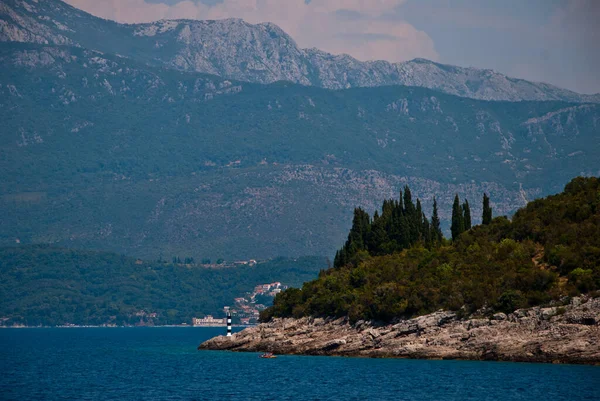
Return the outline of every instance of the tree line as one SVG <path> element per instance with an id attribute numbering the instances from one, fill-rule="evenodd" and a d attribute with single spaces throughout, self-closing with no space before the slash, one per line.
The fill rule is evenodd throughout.
<path id="1" fill-rule="evenodd" d="M 489 196 L 484 194 L 482 224 L 471 227 L 469 203 L 455 197 L 453 205 L 453 241 L 442 238 L 437 230 L 437 201 L 430 222 L 418 211 L 420 202 L 413 205 L 406 187 L 400 201 L 385 201 L 382 215 L 376 214 L 372 220 L 358 208 L 355 212 L 353 226 L 344 246 L 337 254 L 335 267 L 321 272 L 318 279 L 304 284 L 301 289 L 291 288 L 277 295 L 272 306 L 261 313 L 261 321 L 268 321 L 274 317 L 346 317 L 352 322 L 363 320 L 390 322 L 443 309 L 456 311 L 463 317 L 476 312 L 490 315 L 498 311 L 509 313 L 520 308 L 559 302 L 582 293 L 600 294 L 600 179 L 579 177 L 570 182 L 562 193 L 533 201 L 515 213 L 511 220 L 503 216 L 492 218 Z"/>
<path id="2" fill-rule="evenodd" d="M 140 311 L 156 314 L 154 318 L 143 317 L 144 323 L 156 325 L 190 323 L 193 317 L 201 317 L 207 314 L 224 316 L 222 307 L 233 304 L 233 299 L 253 289 L 255 285 L 276 281 L 298 286 L 315 277 L 327 263 L 325 257 L 278 258 L 258 264 L 254 269 L 218 269 L 188 268 L 183 265 L 152 261 L 146 261 L 106 252 L 58 248 L 47 245 L 23 245 L 11 247 L 0 247 L 0 317 L 4 318 L 0 325 L 24 324 L 29 325 L 60 325 L 68 323 L 83 325 L 98 325 L 105 324 L 128 325 L 140 324 Z"/>
<path id="3" fill-rule="evenodd" d="M 353 222 L 345 244 L 336 253 L 333 266 L 338 268 L 350 263 L 357 263 L 364 255 L 379 256 L 395 253 L 419 243 L 429 249 L 440 245 L 445 240 L 440 226 L 437 199 L 434 197 L 431 219 L 428 219 L 423 210 L 420 199 L 413 202 L 411 191 L 409 187 L 405 186 L 398 199 L 384 199 L 380 215 L 377 210 L 372 217 L 360 207 L 354 209 Z M 452 239 L 456 240 L 462 233 L 471 229 L 472 223 L 470 206 L 467 199 L 462 205 L 456 193 L 452 210 L 452 222 L 451 227 Z M 487 225 L 492 221 L 492 210 L 489 196 L 484 193 L 483 202 L 482 224 Z"/>

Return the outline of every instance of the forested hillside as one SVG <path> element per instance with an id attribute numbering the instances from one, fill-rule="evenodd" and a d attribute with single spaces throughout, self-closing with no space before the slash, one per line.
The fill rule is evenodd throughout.
<path id="1" fill-rule="evenodd" d="M 396 233 L 414 214 L 406 213 L 416 206 L 410 202 L 393 201 L 401 218 L 381 231 L 382 236 L 372 236 L 383 217 L 356 219 L 347 242 L 338 254 L 335 267 L 320 274 L 319 279 L 305 284 L 301 289 L 290 289 L 277 296 L 273 307 L 263 312 L 262 320 L 284 316 L 347 316 L 353 321 L 364 319 L 386 321 L 428 313 L 439 309 L 462 310 L 466 315 L 485 306 L 490 313 L 496 311 L 511 312 L 518 308 L 542 304 L 554 300 L 600 289 L 600 179 L 579 177 L 571 181 L 560 194 L 531 202 L 515 214 L 512 221 L 503 216 L 489 220 L 489 209 L 483 224 L 469 229 L 463 223 L 454 240 L 431 241 L 431 234 L 417 236 L 409 235 L 398 237 Z M 396 238 L 408 239 L 400 246 L 381 252 L 372 252 L 373 246 L 381 246 Z M 466 216 L 465 207 L 456 209 L 462 211 L 462 218 Z M 386 216 L 386 202 L 382 215 Z M 421 216 L 421 222 L 428 220 Z"/>
<path id="2" fill-rule="evenodd" d="M 318 272 L 327 266 L 326 260 L 319 257 L 306 257 L 295 259 L 279 258 L 252 266 L 219 269 L 207 268 L 201 266 L 152 261 L 142 261 L 110 253 L 89 251 L 69 250 L 46 246 L 23 246 L 0 249 L 0 317 L 2 324 L 51 325 L 74 324 L 85 325 L 114 324 L 135 324 L 142 321 L 146 324 L 172 324 L 191 323 L 191 318 L 208 314 L 223 315 L 222 307 L 233 304 L 233 299 L 253 289 L 255 285 L 279 281 L 284 284 L 297 286 L 316 277 Z"/>
<path id="3" fill-rule="evenodd" d="M 429 211 L 435 194 L 438 198 L 442 225 L 450 220 L 449 205 L 456 192 L 471 200 L 484 191 L 491 195 L 496 211 L 507 215 L 533 197 L 555 191 L 576 174 L 598 174 L 600 146 L 598 131 L 600 105 L 547 102 L 487 102 L 456 97 L 422 88 L 396 87 L 361 88 L 334 91 L 285 83 L 262 85 L 230 81 L 214 76 L 160 69 L 122 57 L 73 47 L 7 43 L 0 45 L 0 119 L 0 205 L 5 212 L 0 227 L 0 245 L 20 243 L 52 243 L 64 247 L 99 249 L 147 258 L 186 253 L 196 257 L 268 258 L 281 255 L 328 254 L 343 238 L 351 208 L 356 205 L 371 211 L 407 183 Z"/>

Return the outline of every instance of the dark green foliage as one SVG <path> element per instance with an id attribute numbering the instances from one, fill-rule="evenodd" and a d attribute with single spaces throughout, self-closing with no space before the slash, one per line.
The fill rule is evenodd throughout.
<path id="1" fill-rule="evenodd" d="M 52 242 L 67 247 L 102 249 L 155 259 L 159 254 L 204 257 L 258 257 L 329 252 L 345 239 L 347 213 L 338 212 L 346 197 L 364 197 L 371 184 L 357 192 L 350 189 L 365 185 L 364 172 L 429 180 L 442 186 L 487 182 L 508 190 L 517 180 L 526 191 L 554 192 L 576 173 L 599 169 L 600 142 L 596 122 L 600 113 L 600 105 L 576 106 L 555 102 L 488 102 L 457 97 L 422 88 L 396 86 L 332 91 L 287 83 L 263 85 L 231 81 L 208 75 L 154 68 L 129 57 L 114 56 L 116 43 L 119 55 L 128 55 L 133 48 L 147 55 L 168 50 L 156 47 L 155 37 L 136 38 L 133 34 L 110 36 L 111 45 L 95 37 L 83 39 L 79 19 L 77 35 L 83 46 L 102 46 L 103 55 L 81 48 L 5 42 L 1 45 L 0 106 L 0 207 L 3 211 L 0 229 L 0 244 Z M 478 117 L 486 130 L 496 125 L 515 136 L 510 151 L 517 164 L 508 169 L 497 135 L 481 135 Z M 548 134 L 559 121 L 563 132 L 538 138 L 527 133 L 531 129 Z M 397 221 L 399 231 L 415 233 L 415 226 Z M 407 114 L 396 108 L 401 99 L 408 103 Z M 338 177 L 330 183 L 317 177 L 321 174 Z M 385 146 L 380 145 L 381 133 L 386 133 Z M 288 174 L 306 178 L 287 180 Z M 281 198 L 269 194 L 270 189 L 281 194 Z M 115 36 L 129 39 L 115 43 Z M 300 225 L 308 230 L 293 230 Z"/>
<path id="2" fill-rule="evenodd" d="M 515 310 L 522 307 L 527 306 L 526 300 L 521 291 L 515 290 L 508 290 L 501 294 L 495 306 L 496 310 L 507 313 L 511 313 Z"/>
<path id="3" fill-rule="evenodd" d="M 409 187 L 405 185 L 404 190 L 400 192 L 399 200 L 390 199 L 383 202 L 381 217 L 378 211 L 375 212 L 373 219 L 363 210 L 359 208 L 355 209 L 353 221 L 347 241 L 341 249 L 337 251 L 334 260 L 334 267 L 338 268 L 351 264 L 356 266 L 365 256 L 376 255 L 386 255 L 409 247 L 418 242 L 428 247 L 432 246 L 435 238 L 437 244 L 441 241 L 442 235 L 439 225 L 439 217 L 437 221 L 437 231 L 432 233 L 432 226 L 422 211 L 421 201 L 417 199 L 416 206 L 412 200 L 412 195 Z"/>
<path id="4" fill-rule="evenodd" d="M 432 240 L 438 245 L 442 240 L 443 236 L 440 225 L 440 218 L 439 220 L 437 201 L 435 197 L 434 198 L 431 225 Z"/>
<path id="5" fill-rule="evenodd" d="M 282 311 L 295 310 L 294 316 L 347 316 L 353 321 L 364 319 L 387 321 L 432 312 L 441 308 L 456 310 L 464 308 L 468 314 L 486 305 L 497 311 L 511 312 L 518 308 L 543 304 L 566 295 L 573 295 L 600 289 L 600 180 L 596 178 L 576 178 L 566 186 L 564 193 L 531 202 L 515 214 L 512 222 L 504 217 L 495 218 L 485 225 L 476 226 L 460 235 L 448 246 L 425 248 L 421 242 L 400 252 L 382 256 L 370 256 L 363 251 L 358 262 L 351 266 L 344 266 L 322 272 L 317 280 L 305 283 L 301 290 L 293 290 L 293 304 L 288 304 L 289 296 L 284 293 L 274 299 L 274 306 L 262 315 L 263 320 L 276 316 L 292 316 Z M 455 208 L 461 212 L 458 196 L 455 201 Z"/>
<path id="6" fill-rule="evenodd" d="M 10 248 L 0 248 L 0 316 L 10 319 L 8 323 L 21 323 L 30 325 L 93 324 L 113 323 L 118 324 L 136 324 L 141 318 L 135 314 L 142 310 L 148 313 L 156 312 L 158 316 L 151 321 L 155 324 L 171 324 L 190 323 L 192 317 L 206 314 L 223 315 L 222 307 L 233 303 L 233 299 L 253 289 L 255 285 L 276 281 L 297 286 L 316 277 L 319 270 L 326 266 L 325 258 L 307 257 L 295 259 L 279 258 L 250 267 L 211 269 L 193 265 L 144 262 L 110 253 L 61 249 L 48 246 L 23 246 Z"/>
<path id="7" fill-rule="evenodd" d="M 471 218 L 471 214 L 469 205 L 468 200 L 465 200 L 464 204 L 462 205 L 463 213 L 464 229 L 466 230 L 470 230 L 472 225 Z"/>
<path id="8" fill-rule="evenodd" d="M 484 192 L 483 199 L 483 205 L 482 220 L 482 224 L 485 225 L 490 224 L 490 223 L 492 219 L 492 209 L 490 206 L 490 198 Z"/>
<path id="9" fill-rule="evenodd" d="M 465 232 L 465 228 L 464 215 L 463 210 L 460 204 L 460 200 L 458 194 L 456 194 L 454 200 L 452 209 L 451 232 L 453 241 L 457 239 L 461 233 Z"/>
<path id="10" fill-rule="evenodd" d="M 544 261 L 556 267 L 561 275 L 568 275 L 575 270 L 579 269 L 572 278 L 583 277 L 587 275 L 586 271 L 591 270 L 593 279 L 597 279 L 596 273 L 600 263 L 600 187 L 598 178 L 586 178 L 578 177 L 570 182 L 565 189 L 565 193 L 529 203 L 526 208 L 519 210 L 513 218 L 515 240 L 529 239 L 545 244 Z M 548 203 L 552 204 L 553 208 L 546 207 Z M 547 230 L 548 225 L 554 230 Z"/>

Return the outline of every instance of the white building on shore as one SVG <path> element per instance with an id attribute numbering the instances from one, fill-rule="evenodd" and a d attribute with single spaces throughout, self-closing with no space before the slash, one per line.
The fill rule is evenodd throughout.
<path id="1" fill-rule="evenodd" d="M 202 318 L 193 318 L 192 321 L 192 325 L 196 327 L 217 327 L 226 326 L 226 319 L 216 319 L 211 315 L 207 315 L 206 317 Z"/>

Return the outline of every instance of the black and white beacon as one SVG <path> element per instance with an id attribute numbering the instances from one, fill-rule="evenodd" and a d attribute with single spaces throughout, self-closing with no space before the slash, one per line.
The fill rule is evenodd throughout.
<path id="1" fill-rule="evenodd" d="M 228 309 L 227 314 L 227 337 L 231 337 L 232 335 L 232 324 L 231 313 Z"/>

